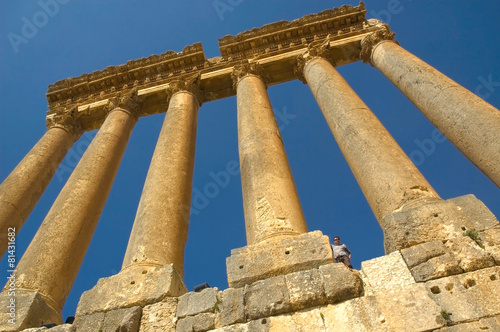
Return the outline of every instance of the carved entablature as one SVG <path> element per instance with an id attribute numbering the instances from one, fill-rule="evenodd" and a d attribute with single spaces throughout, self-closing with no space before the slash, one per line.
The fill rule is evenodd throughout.
<path id="1" fill-rule="evenodd" d="M 265 71 L 260 64 L 255 62 L 249 63 L 248 60 L 234 66 L 231 75 L 233 82 L 233 87 L 236 92 L 236 86 L 240 79 L 247 75 L 253 75 L 258 76 L 266 83 L 267 79 L 266 78 Z"/>
<path id="2" fill-rule="evenodd" d="M 185 47 L 183 51 L 179 53 L 168 51 L 160 55 L 153 55 L 147 58 L 129 61 L 125 64 L 117 66 L 111 66 L 103 70 L 59 81 L 49 86 L 47 97 L 50 108 L 94 102 L 100 100 L 112 98 L 118 94 L 134 88 L 142 88 L 164 83 L 176 77 L 203 69 L 207 62 L 201 43 L 196 43 Z"/>
<path id="3" fill-rule="evenodd" d="M 329 35 L 339 35 L 363 29 L 363 23 L 366 22 L 366 10 L 363 2 L 360 2 L 359 6 L 348 6 L 346 5 L 316 14 L 308 15 L 296 20 L 290 21 L 281 21 L 243 32 L 235 36 L 229 35 L 219 39 L 219 46 L 221 54 L 224 59 L 237 60 L 260 58 L 281 53 L 286 52 L 292 49 L 299 49 L 304 47 L 313 41 L 323 39 Z"/>
<path id="4" fill-rule="evenodd" d="M 308 45 L 307 51 L 297 57 L 297 63 L 294 68 L 294 72 L 300 81 L 301 81 L 305 84 L 307 83 L 303 74 L 305 64 L 312 59 L 316 57 L 321 57 L 329 61 L 335 66 L 335 62 L 332 57 L 332 53 L 330 47 L 331 36 L 329 35 L 323 41 L 319 42 L 314 42 Z"/>
<path id="5" fill-rule="evenodd" d="M 46 118 L 46 127 L 49 129 L 55 127 L 63 128 L 67 131 L 73 136 L 75 141 L 81 136 L 83 132 L 80 120 L 80 115 L 77 110 L 77 107 L 72 107 L 74 108 L 68 109 L 60 108 L 54 113 Z"/>
<path id="6" fill-rule="evenodd" d="M 360 59 L 362 59 L 364 63 L 370 63 L 372 66 L 371 59 L 372 51 L 375 46 L 380 42 L 384 40 L 389 40 L 393 41 L 398 44 L 400 44 L 396 41 L 394 41 L 395 33 L 391 32 L 389 26 L 376 19 L 371 19 L 367 22 L 369 26 L 377 27 L 380 29 L 376 31 L 363 38 L 361 42 L 361 46 Z"/>

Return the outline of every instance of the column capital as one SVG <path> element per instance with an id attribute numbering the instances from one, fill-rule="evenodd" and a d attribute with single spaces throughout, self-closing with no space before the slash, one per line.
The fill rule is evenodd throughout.
<path id="1" fill-rule="evenodd" d="M 105 109 L 108 114 L 112 111 L 117 108 L 123 109 L 137 119 L 142 108 L 142 102 L 143 102 L 142 98 L 138 97 L 137 88 L 134 88 L 128 92 L 116 96 L 116 97 L 108 99 L 108 105 L 105 106 Z"/>
<path id="2" fill-rule="evenodd" d="M 49 129 L 56 127 L 61 128 L 65 130 L 72 135 L 75 141 L 79 139 L 83 132 L 82 126 L 78 112 L 77 106 L 70 109 L 66 109 L 62 108 L 57 110 L 54 116 L 48 117 L 46 119 L 46 127 Z"/>
<path id="3" fill-rule="evenodd" d="M 394 41 L 395 33 L 390 31 L 389 25 L 385 24 L 378 20 L 370 19 L 368 22 L 369 25 L 380 27 L 381 29 L 370 34 L 362 39 L 361 44 L 361 48 L 360 57 L 364 63 L 368 63 L 373 66 L 371 59 L 372 52 L 376 45 L 381 42 L 387 40 L 391 41 L 399 45 L 398 41 Z"/>
<path id="4" fill-rule="evenodd" d="M 235 91 L 237 86 L 237 85 L 240 80 L 244 77 L 248 75 L 252 75 L 257 76 L 262 79 L 262 80 L 267 86 L 267 81 L 264 69 L 259 63 L 255 62 L 244 62 L 234 66 L 231 75 L 233 82 L 233 87 Z"/>
<path id="5" fill-rule="evenodd" d="M 335 61 L 332 60 L 330 48 L 330 35 L 324 40 L 318 41 L 313 42 L 308 45 L 307 51 L 297 57 L 296 64 L 294 68 L 294 72 L 298 79 L 307 85 L 307 83 L 303 74 L 304 68 L 306 64 L 311 60 L 315 58 L 321 57 L 328 61 L 335 67 Z"/>
<path id="6" fill-rule="evenodd" d="M 204 100 L 202 91 L 200 90 L 199 85 L 201 78 L 200 72 L 196 74 L 177 79 L 169 83 L 169 86 L 165 90 L 169 102 L 174 94 L 181 91 L 185 91 L 193 94 L 197 99 L 200 106 Z"/>

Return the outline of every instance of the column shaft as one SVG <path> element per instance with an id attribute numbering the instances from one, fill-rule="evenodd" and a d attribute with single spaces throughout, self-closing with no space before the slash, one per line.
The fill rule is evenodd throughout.
<path id="1" fill-rule="evenodd" d="M 136 264 L 142 264 L 162 266 L 173 263 L 177 272 L 183 275 L 184 250 L 187 239 L 195 152 L 197 117 L 199 105 L 197 97 L 188 91 L 179 91 L 172 96 L 152 159 L 144 186 L 123 264 L 123 268 Z"/>
<path id="2" fill-rule="evenodd" d="M 307 62 L 304 68 L 304 76 L 323 113 L 332 132 L 377 219 L 380 223 L 382 218 L 414 199 L 426 197 L 439 197 L 430 185 L 376 117 L 329 62 L 322 58 L 317 57 Z"/>
<path id="3" fill-rule="evenodd" d="M 136 118 L 122 108 L 115 108 L 108 115 L 100 129 L 65 185 L 45 218 L 34 238 L 17 266 L 18 276 L 16 286 L 21 289 L 27 289 L 37 291 L 43 296 L 46 303 L 59 312 L 63 306 L 66 298 L 70 291 L 84 257 L 119 166 L 120 161 L 133 128 L 136 122 Z"/>
<path id="4" fill-rule="evenodd" d="M 64 157 L 71 147 L 74 141 L 74 137 L 68 130 L 56 126 L 48 129 L 38 142 L 22 160 L 3 182 L 0 186 L 0 235 L 2 239 L 0 242 L 0 258 L 4 254 L 7 247 L 7 232 L 8 228 L 14 228 L 17 234 L 35 206 L 48 185 Z"/>
<path id="5" fill-rule="evenodd" d="M 475 165 L 498 186 L 500 185 L 500 111 L 488 103 L 393 42 L 389 41 L 382 41 L 374 47 L 371 56 L 371 63 L 377 68 L 410 99 L 431 122 Z"/>
<path id="6" fill-rule="evenodd" d="M 254 244 L 272 236 L 298 234 L 307 232 L 307 228 L 280 134 L 267 93 L 265 84 L 260 77 L 253 75 L 246 75 L 238 81 L 237 88 L 238 140 L 246 231 L 248 244 Z"/>

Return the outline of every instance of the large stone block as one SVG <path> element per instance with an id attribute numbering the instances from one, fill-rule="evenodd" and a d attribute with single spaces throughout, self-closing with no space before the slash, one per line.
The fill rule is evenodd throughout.
<path id="1" fill-rule="evenodd" d="M 106 331 L 135 332 L 139 331 L 140 322 L 142 313 L 142 308 L 137 306 L 131 308 L 117 309 L 107 312 L 106 312 L 102 326 L 103 332 Z"/>
<path id="2" fill-rule="evenodd" d="M 396 292 L 407 286 L 416 283 L 400 252 L 400 251 L 366 261 L 361 263 L 361 274 L 363 278 L 365 291 L 365 295 L 372 295 L 381 292 L 387 293 L 392 291 Z"/>
<path id="3" fill-rule="evenodd" d="M 284 275 L 264 280 L 258 281 L 248 286 L 245 290 L 245 310 L 247 319 L 256 319 L 275 315 L 292 311 L 292 307 L 290 301 Z"/>
<path id="4" fill-rule="evenodd" d="M 187 292 L 181 277 L 175 270 L 172 265 L 167 265 L 162 267 L 153 267 L 139 266 L 128 268 L 113 276 L 99 279 L 98 283 L 90 290 L 83 293 L 78 304 L 76 315 L 83 315 L 91 313 L 135 306 L 143 306 L 154 303 L 159 302 L 168 296 L 179 296 Z"/>
<path id="5" fill-rule="evenodd" d="M 454 324 L 476 320 L 486 317 L 496 316 L 500 314 L 500 267 L 493 267 L 485 269 L 430 281 L 425 284 L 429 294 L 442 310 L 449 313 L 449 320 Z"/>
<path id="6" fill-rule="evenodd" d="M 446 320 L 442 317 L 441 312 L 442 308 L 430 297 L 424 284 L 413 284 L 393 292 L 387 293 L 377 293 L 376 298 L 391 330 L 401 332 L 406 331 L 410 332 L 429 331 L 443 327 L 447 324 Z"/>
<path id="7" fill-rule="evenodd" d="M 215 328 L 215 313 L 202 313 L 195 316 L 189 316 L 182 318 L 177 321 L 176 328 L 175 332 L 203 332 L 211 330 Z"/>
<path id="8" fill-rule="evenodd" d="M 479 231 L 491 228 L 497 226 L 499 222 L 495 215 L 489 210 L 484 203 L 471 194 L 467 195 L 461 196 L 454 198 L 448 200 L 452 202 L 458 206 L 463 214 L 467 217 L 472 224 L 472 228 L 473 228 Z"/>
<path id="9" fill-rule="evenodd" d="M 143 309 L 140 327 L 140 331 L 143 332 L 170 331 L 175 331 L 175 326 L 174 319 L 176 314 L 177 306 L 177 298 L 171 297 L 166 297 L 163 301 L 153 304 L 145 306 Z"/>
<path id="10" fill-rule="evenodd" d="M 210 312 L 214 312 L 218 301 L 218 289 L 214 288 L 206 288 L 199 292 L 191 292 L 183 295 L 179 299 L 176 316 L 179 317 L 192 316 L 196 315 L 200 313 Z"/>
<path id="11" fill-rule="evenodd" d="M 458 262 L 460 268 L 467 272 L 478 270 L 484 268 L 490 267 L 495 265 L 495 261 L 493 257 L 486 251 L 479 246 L 474 240 L 467 236 L 463 236 L 459 238 L 452 239 L 446 242 L 446 246 L 454 255 Z"/>
<path id="12" fill-rule="evenodd" d="M 61 324 L 62 320 L 61 314 L 48 305 L 41 294 L 37 292 L 19 289 L 16 289 L 14 294 L 9 295 L 8 291 L 4 290 L 0 295 L 0 306 L 2 309 L 0 312 L 0 330 L 5 332 L 10 331 L 18 331 L 33 327 L 38 327 L 44 324 L 52 323 Z"/>
<path id="13" fill-rule="evenodd" d="M 341 263 L 331 263 L 333 264 L 324 265 L 319 268 L 319 271 L 322 277 L 325 294 L 329 303 L 336 303 L 358 297 L 363 293 L 363 284 L 359 272 L 355 270 L 350 269 Z"/>
<path id="14" fill-rule="evenodd" d="M 232 250 L 231 256 L 226 259 L 228 281 L 229 287 L 236 288 L 242 287 L 255 281 L 299 271 L 312 269 L 328 263 L 333 263 L 333 256 L 328 237 L 323 235 L 320 231 L 314 231 L 297 236 L 284 238 L 272 238 L 263 242 Z"/>
<path id="15" fill-rule="evenodd" d="M 484 245 L 487 252 L 495 259 L 496 265 L 500 265 L 500 224 L 492 228 L 479 233 L 483 241 Z"/>
<path id="16" fill-rule="evenodd" d="M 105 316 L 105 312 L 99 312 L 86 315 L 77 315 L 73 324 L 77 332 L 93 332 L 102 330 L 102 326 L 104 321 Z"/>
<path id="17" fill-rule="evenodd" d="M 500 315 L 495 317 L 490 317 L 481 319 L 478 321 L 467 323 L 460 324 L 453 326 L 445 327 L 435 331 L 437 332 L 463 332 L 484 331 L 489 332 L 500 331 Z"/>
<path id="18" fill-rule="evenodd" d="M 242 322 L 246 321 L 245 320 L 244 301 L 244 289 L 242 288 L 232 289 L 234 288 L 229 288 L 220 293 L 220 298 L 221 302 L 218 307 L 219 312 L 218 317 L 218 323 L 220 326 L 224 326 Z"/>
<path id="19" fill-rule="evenodd" d="M 325 331 L 330 332 L 345 331 L 368 332 L 376 331 L 379 332 L 391 331 L 385 318 L 375 297 L 371 296 L 366 296 L 347 301 L 334 305 L 330 305 L 320 308 L 320 314 L 323 319 L 326 328 Z M 306 328 L 304 331 L 308 331 Z"/>
<path id="20" fill-rule="evenodd" d="M 282 332 L 280 331 L 294 332 L 311 331 L 309 332 L 321 331 L 325 331 L 324 321 L 321 313 L 319 309 L 314 309 L 316 310 L 311 310 L 299 312 L 292 314 L 283 315 L 271 317 L 269 319 L 269 331 L 274 332 Z"/>
<path id="21" fill-rule="evenodd" d="M 318 269 L 308 270 L 291 273 L 285 276 L 285 279 L 288 290 L 291 305 L 294 310 L 298 310 L 324 304 L 326 303 L 326 298 L 324 289 L 322 276 Z"/>
<path id="22" fill-rule="evenodd" d="M 423 202 L 413 207 L 392 213 L 384 217 L 381 222 L 381 226 L 384 231 L 384 245 L 386 253 L 390 253 L 394 251 L 410 247 L 422 243 L 454 238 L 462 236 L 463 229 L 473 229 L 476 223 L 469 220 L 468 214 L 464 213 L 464 209 L 456 205 L 453 201 L 432 200 Z"/>

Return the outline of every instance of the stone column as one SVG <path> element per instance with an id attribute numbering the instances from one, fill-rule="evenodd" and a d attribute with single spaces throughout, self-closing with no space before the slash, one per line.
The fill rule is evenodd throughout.
<path id="1" fill-rule="evenodd" d="M 262 76 L 259 76 L 259 67 L 255 64 L 236 67 L 233 73 L 236 86 L 237 96 L 238 131 L 238 141 L 246 232 L 248 244 L 253 244 L 274 236 L 285 235 L 296 235 L 307 232 L 307 228 L 299 200 L 280 134 Z"/>
<path id="2" fill-rule="evenodd" d="M 31 308 L 27 316 L 18 315 L 18 321 L 29 321 L 32 327 L 42 322 L 48 323 L 52 321 L 61 322 L 61 310 L 75 280 L 110 190 L 132 130 L 137 120 L 134 114 L 139 106 L 136 101 L 134 92 L 111 102 L 110 111 L 100 129 L 60 193 L 25 253 L 17 266 L 17 294 L 24 294 L 24 304 L 22 296 L 18 297 L 20 307 Z"/>
<path id="3" fill-rule="evenodd" d="M 0 186 L 0 236 L 2 240 L 0 242 L 0 258 L 4 254 L 7 247 L 7 233 L 9 228 L 14 228 L 17 235 L 51 180 L 61 162 L 73 144 L 80 136 L 82 132 L 80 127 L 75 119 L 71 116 L 59 116 L 56 123 L 50 123 L 47 131 L 38 142 L 22 160 L 3 182 Z"/>
<path id="4" fill-rule="evenodd" d="M 425 198 L 439 199 L 438 195 L 419 171 L 376 117 L 329 62 L 324 58 L 317 56 L 300 60 L 304 63 L 303 75 L 320 107 L 335 138 L 376 217 L 379 222 L 387 215 L 415 200 Z"/>
<path id="5" fill-rule="evenodd" d="M 378 69 L 410 99 L 415 105 L 461 152 L 498 186 L 500 186 L 500 116 L 499 110 L 410 53 L 391 40 L 394 38 L 394 34 L 390 32 L 388 26 L 382 25 L 385 29 L 368 36 L 361 42 L 363 47 L 361 55 L 365 62 L 369 62 Z"/>
<path id="6" fill-rule="evenodd" d="M 137 265 L 160 266 L 171 264 L 182 277 L 184 269 L 184 248 L 187 240 L 193 176 L 198 110 L 200 104 L 195 81 L 184 80 L 171 83 L 168 91 L 171 96 L 165 118 L 152 159 L 146 179 L 123 263 L 123 269 Z"/>

